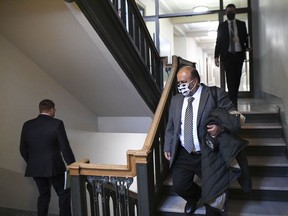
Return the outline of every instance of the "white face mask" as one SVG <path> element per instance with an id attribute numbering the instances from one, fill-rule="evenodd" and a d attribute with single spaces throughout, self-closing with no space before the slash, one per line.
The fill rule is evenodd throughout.
<path id="1" fill-rule="evenodd" d="M 196 83 L 191 90 L 190 88 L 189 90 L 189 85 L 194 79 L 193 80 L 189 81 L 191 82 L 178 84 L 178 90 L 184 97 L 188 96 L 191 91 L 198 85 Z"/>

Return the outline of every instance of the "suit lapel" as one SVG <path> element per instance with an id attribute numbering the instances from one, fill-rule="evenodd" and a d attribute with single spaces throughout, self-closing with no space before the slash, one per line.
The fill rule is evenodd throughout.
<path id="1" fill-rule="evenodd" d="M 177 100 L 175 114 L 176 112 L 176 120 L 177 124 L 175 128 L 179 128 L 180 131 L 180 128 L 181 118 L 183 103 L 184 99 L 185 98 L 181 95 L 180 94 Z"/>
<path id="2" fill-rule="evenodd" d="M 223 39 L 226 45 L 228 44 L 227 49 L 228 49 L 230 37 L 229 29 L 228 25 L 228 21 L 226 20 L 227 21 L 223 22 L 223 29 L 222 31 L 223 35 Z"/>
<path id="3" fill-rule="evenodd" d="M 224 23 L 226 34 L 228 32 L 229 33 L 228 21 L 226 20 Z"/>
<path id="4" fill-rule="evenodd" d="M 209 91 L 209 87 L 208 87 L 204 85 L 203 84 L 203 88 L 201 93 L 199 105 L 198 112 L 197 121 L 197 125 L 199 125 L 203 112 L 205 108 L 209 93 L 210 89 Z"/>

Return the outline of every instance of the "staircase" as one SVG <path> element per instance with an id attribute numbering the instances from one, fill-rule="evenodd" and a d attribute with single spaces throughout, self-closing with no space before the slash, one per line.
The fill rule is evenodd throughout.
<path id="1" fill-rule="evenodd" d="M 283 138 L 283 129 L 281 125 L 278 107 L 271 107 L 267 106 L 265 110 L 254 112 L 241 112 L 246 116 L 246 121 L 241 130 L 241 137 L 249 141 L 249 144 L 246 149 L 247 156 L 253 183 L 253 188 L 251 193 L 247 194 L 241 191 L 238 181 L 234 183 L 229 190 L 229 199 L 227 216 L 284 216 L 288 216 L 288 161 L 286 155 L 286 145 Z M 184 207 L 186 202 L 180 197 L 172 191 L 172 182 L 170 177 L 165 181 L 166 193 L 159 208 L 159 215 L 166 216 L 176 216 L 184 215 Z M 195 215 L 205 215 L 205 208 L 202 206 L 196 210 Z M 200 180 L 197 180 L 201 184 Z"/>

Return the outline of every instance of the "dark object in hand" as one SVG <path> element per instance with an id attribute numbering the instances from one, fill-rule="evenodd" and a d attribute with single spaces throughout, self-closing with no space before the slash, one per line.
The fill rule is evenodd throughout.
<path id="1" fill-rule="evenodd" d="M 206 134 L 205 138 L 205 142 L 208 147 L 213 151 L 215 152 L 219 150 L 219 145 L 217 137 L 214 138 L 212 137 L 208 134 Z"/>

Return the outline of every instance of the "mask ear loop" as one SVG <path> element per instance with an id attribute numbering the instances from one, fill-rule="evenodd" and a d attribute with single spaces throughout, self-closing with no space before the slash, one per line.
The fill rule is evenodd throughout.
<path id="1" fill-rule="evenodd" d="M 197 83 L 192 87 L 194 88 L 191 88 L 190 92 L 194 90 L 197 85 L 200 85 Z M 193 80 L 192 79 L 190 83 L 195 79 L 195 77 Z"/>

